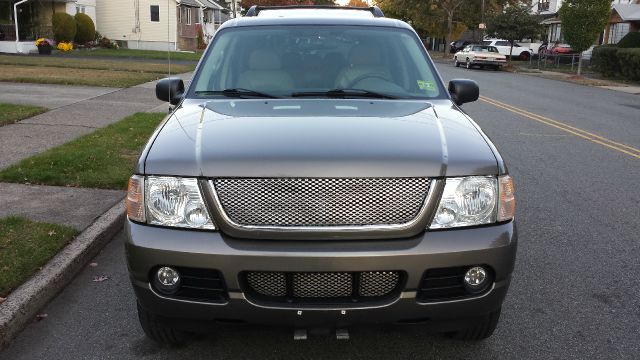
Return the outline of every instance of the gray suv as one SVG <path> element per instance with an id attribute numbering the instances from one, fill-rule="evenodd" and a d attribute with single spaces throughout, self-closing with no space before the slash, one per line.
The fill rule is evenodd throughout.
<path id="1" fill-rule="evenodd" d="M 140 323 L 148 336 L 159 342 L 176 344 L 184 341 L 186 332 L 232 323 L 278 324 L 298 329 L 325 327 L 340 329 L 359 323 L 424 323 L 425 328 L 471 341 L 489 337 L 496 327 L 513 270 L 517 243 L 514 186 L 501 156 L 483 131 L 458 106 L 478 99 L 478 86 L 471 80 L 451 80 L 446 89 L 417 34 L 403 21 L 385 18 L 379 8 L 283 7 L 252 7 L 245 17 L 226 22 L 218 31 L 201 60 L 187 89 L 179 78 L 162 79 L 156 86 L 157 97 L 177 106 L 150 138 L 131 177 L 127 197 L 126 252 L 130 275 L 137 298 Z"/>

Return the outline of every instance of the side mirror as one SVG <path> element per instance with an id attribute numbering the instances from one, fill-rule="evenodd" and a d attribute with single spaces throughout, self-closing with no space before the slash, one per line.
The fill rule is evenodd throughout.
<path id="1" fill-rule="evenodd" d="M 448 86 L 448 90 L 451 95 L 454 102 L 459 106 L 465 103 L 472 102 L 478 100 L 479 96 L 479 87 L 475 81 L 466 79 L 455 79 L 450 81 Z"/>
<path id="2" fill-rule="evenodd" d="M 184 84 L 181 78 L 174 77 L 170 77 L 159 80 L 156 85 L 156 96 L 159 100 L 163 101 L 168 102 L 173 105 L 177 105 L 182 99 L 184 95 Z"/>

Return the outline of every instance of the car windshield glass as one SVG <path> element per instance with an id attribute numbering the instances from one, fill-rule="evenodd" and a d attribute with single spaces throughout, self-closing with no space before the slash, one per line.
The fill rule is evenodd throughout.
<path id="1" fill-rule="evenodd" d="M 491 46 L 474 46 L 473 49 L 474 52 L 489 52 L 498 53 L 498 51 L 495 47 Z"/>
<path id="2" fill-rule="evenodd" d="M 324 25 L 302 26 L 264 26 L 228 28 L 220 31 L 207 52 L 195 78 L 189 96 L 199 98 L 214 98 L 233 95 L 237 97 L 254 97 L 258 94 L 281 98 L 300 96 L 313 97 L 337 97 L 350 98 L 375 97 L 383 99 L 410 98 L 442 98 L 446 94 L 417 36 L 409 30 L 379 27 Z"/>

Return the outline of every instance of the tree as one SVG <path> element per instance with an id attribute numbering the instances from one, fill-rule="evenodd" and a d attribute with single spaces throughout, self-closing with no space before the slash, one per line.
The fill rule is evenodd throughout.
<path id="1" fill-rule="evenodd" d="M 357 7 L 369 7 L 370 5 L 364 0 L 350 0 L 347 4 L 346 6 Z"/>
<path id="2" fill-rule="evenodd" d="M 511 58 L 514 41 L 526 38 L 535 38 L 541 33 L 542 29 L 541 20 L 539 16 L 531 14 L 528 6 L 524 5 L 508 6 L 503 12 L 490 18 L 487 24 L 487 33 L 491 36 L 493 36 L 507 40 L 511 43 L 509 58 Z"/>
<path id="3" fill-rule="evenodd" d="M 562 23 L 562 30 L 565 41 L 570 45 L 572 49 L 580 54 L 586 50 L 595 42 L 599 35 L 603 30 L 609 18 L 611 7 L 611 1 L 607 0 L 565 0 L 559 11 L 559 16 Z M 578 66 L 578 75 L 581 75 L 582 65 L 582 56 L 580 55 Z"/>

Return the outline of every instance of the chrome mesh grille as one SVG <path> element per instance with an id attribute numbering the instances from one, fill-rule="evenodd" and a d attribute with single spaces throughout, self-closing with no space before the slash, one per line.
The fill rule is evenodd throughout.
<path id="1" fill-rule="evenodd" d="M 336 226 L 391 225 L 408 223 L 416 218 L 424 202 L 429 190 L 430 182 L 428 178 L 238 178 L 234 179 L 217 179 L 213 181 L 220 202 L 227 216 L 235 223 L 241 225 L 293 227 L 305 226 L 312 227 Z"/>
<path id="2" fill-rule="evenodd" d="M 252 271 L 243 274 L 249 293 L 254 293 L 263 296 L 274 298 L 322 299 L 339 298 L 367 298 L 384 297 L 391 294 L 395 291 L 400 291 L 398 287 L 401 282 L 401 273 L 397 271 L 345 272 L 295 272 L 291 273 L 279 272 L 258 272 Z"/>
<path id="3" fill-rule="evenodd" d="M 398 283 L 400 276 L 398 272 L 392 271 L 385 271 L 381 272 L 363 272 L 359 274 L 359 295 L 364 297 L 375 296 L 383 296 L 394 290 Z"/>
<path id="4" fill-rule="evenodd" d="M 278 297 L 286 295 L 286 281 L 285 274 L 281 272 L 249 272 L 247 275 L 247 282 L 252 289 L 261 295 Z"/>
<path id="5" fill-rule="evenodd" d="M 350 273 L 295 273 L 293 276 L 293 297 L 310 298 L 343 297 L 349 297 L 352 293 L 352 282 Z"/>

